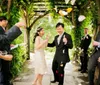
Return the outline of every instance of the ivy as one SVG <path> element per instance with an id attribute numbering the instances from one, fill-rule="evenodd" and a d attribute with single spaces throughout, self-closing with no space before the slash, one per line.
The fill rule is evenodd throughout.
<path id="1" fill-rule="evenodd" d="M 22 70 L 23 65 L 26 60 L 27 57 L 25 55 L 25 47 L 23 46 L 18 46 L 18 47 L 13 50 L 12 49 L 13 59 L 11 63 L 11 69 L 12 77 L 15 78 L 18 74 L 19 76 L 19 74 Z"/>

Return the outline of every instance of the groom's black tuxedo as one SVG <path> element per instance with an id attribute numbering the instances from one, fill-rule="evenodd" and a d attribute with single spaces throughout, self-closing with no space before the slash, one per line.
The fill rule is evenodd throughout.
<path id="1" fill-rule="evenodd" d="M 68 51 L 70 47 L 70 50 L 73 46 L 72 39 L 70 35 L 65 32 L 64 32 L 60 40 L 60 42 L 58 45 L 58 39 L 59 35 L 55 36 L 55 38 L 53 42 L 52 43 L 48 43 L 48 47 L 52 47 L 56 46 L 56 50 L 55 55 L 53 61 L 52 68 L 54 75 L 55 82 L 56 81 L 60 82 L 58 83 L 62 85 L 63 85 L 64 75 L 64 69 L 66 62 L 69 62 L 70 60 Z M 67 39 L 67 43 L 66 45 L 63 41 L 63 39 L 64 35 Z"/>
<path id="2" fill-rule="evenodd" d="M 65 63 L 70 61 L 69 55 L 68 51 L 70 47 L 70 49 L 73 47 L 72 40 L 70 35 L 64 32 L 64 33 L 61 38 L 60 42 L 58 45 L 57 39 L 59 35 L 55 36 L 55 38 L 53 42 L 54 43 L 50 43 L 49 42 L 48 47 L 52 47 L 56 46 L 56 50 L 54 58 L 54 60 L 56 60 L 59 64 L 61 61 Z M 68 40 L 67 44 L 66 45 L 63 41 L 63 37 L 65 36 Z"/>

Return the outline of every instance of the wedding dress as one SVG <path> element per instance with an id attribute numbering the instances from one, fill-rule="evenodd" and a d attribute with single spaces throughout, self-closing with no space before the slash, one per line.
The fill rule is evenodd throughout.
<path id="1" fill-rule="evenodd" d="M 35 45 L 35 46 L 39 44 L 43 44 L 42 45 L 39 49 L 35 49 L 35 62 L 34 60 L 35 64 L 35 74 L 45 74 L 47 70 L 46 60 L 45 59 L 45 55 L 44 48 L 46 47 L 47 43 L 47 42 L 40 37 L 39 36 L 37 40 L 36 38 Z"/>

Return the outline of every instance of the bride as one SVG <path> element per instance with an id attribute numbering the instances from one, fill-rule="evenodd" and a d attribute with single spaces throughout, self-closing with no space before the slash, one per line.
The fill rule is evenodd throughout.
<path id="1" fill-rule="evenodd" d="M 48 42 L 48 36 L 44 41 L 42 38 L 44 34 L 44 29 L 40 27 L 37 29 L 37 31 L 34 37 L 34 41 L 35 51 L 35 62 L 34 60 L 35 64 L 35 76 L 34 81 L 32 85 L 42 85 L 42 80 L 43 76 L 47 70 L 46 62 L 45 57 L 44 48 L 47 46 Z"/>

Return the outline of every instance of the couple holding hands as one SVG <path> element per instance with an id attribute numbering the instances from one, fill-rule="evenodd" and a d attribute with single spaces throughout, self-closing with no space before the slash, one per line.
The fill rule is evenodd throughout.
<path id="1" fill-rule="evenodd" d="M 70 61 L 68 50 L 72 48 L 73 46 L 71 35 L 67 34 L 69 33 L 64 32 L 64 24 L 59 22 L 59 23 L 56 24 L 56 30 L 58 34 L 59 35 L 55 36 L 54 41 L 52 43 L 48 43 L 49 37 L 47 36 L 48 37 L 44 40 L 43 41 L 42 37 L 44 34 L 44 29 L 40 27 L 38 28 L 36 33 L 34 37 L 35 53 L 35 77 L 33 83 L 33 85 L 42 85 L 42 80 L 43 76 L 47 70 L 46 71 L 47 67 L 45 57 L 44 48 L 47 47 L 54 47 L 55 45 L 56 49 L 56 50 L 52 64 L 52 69 L 54 76 L 54 80 L 50 82 L 52 83 L 54 83 L 58 82 L 58 85 L 63 85 L 64 81 L 64 68 L 66 64 L 66 63 Z"/>

